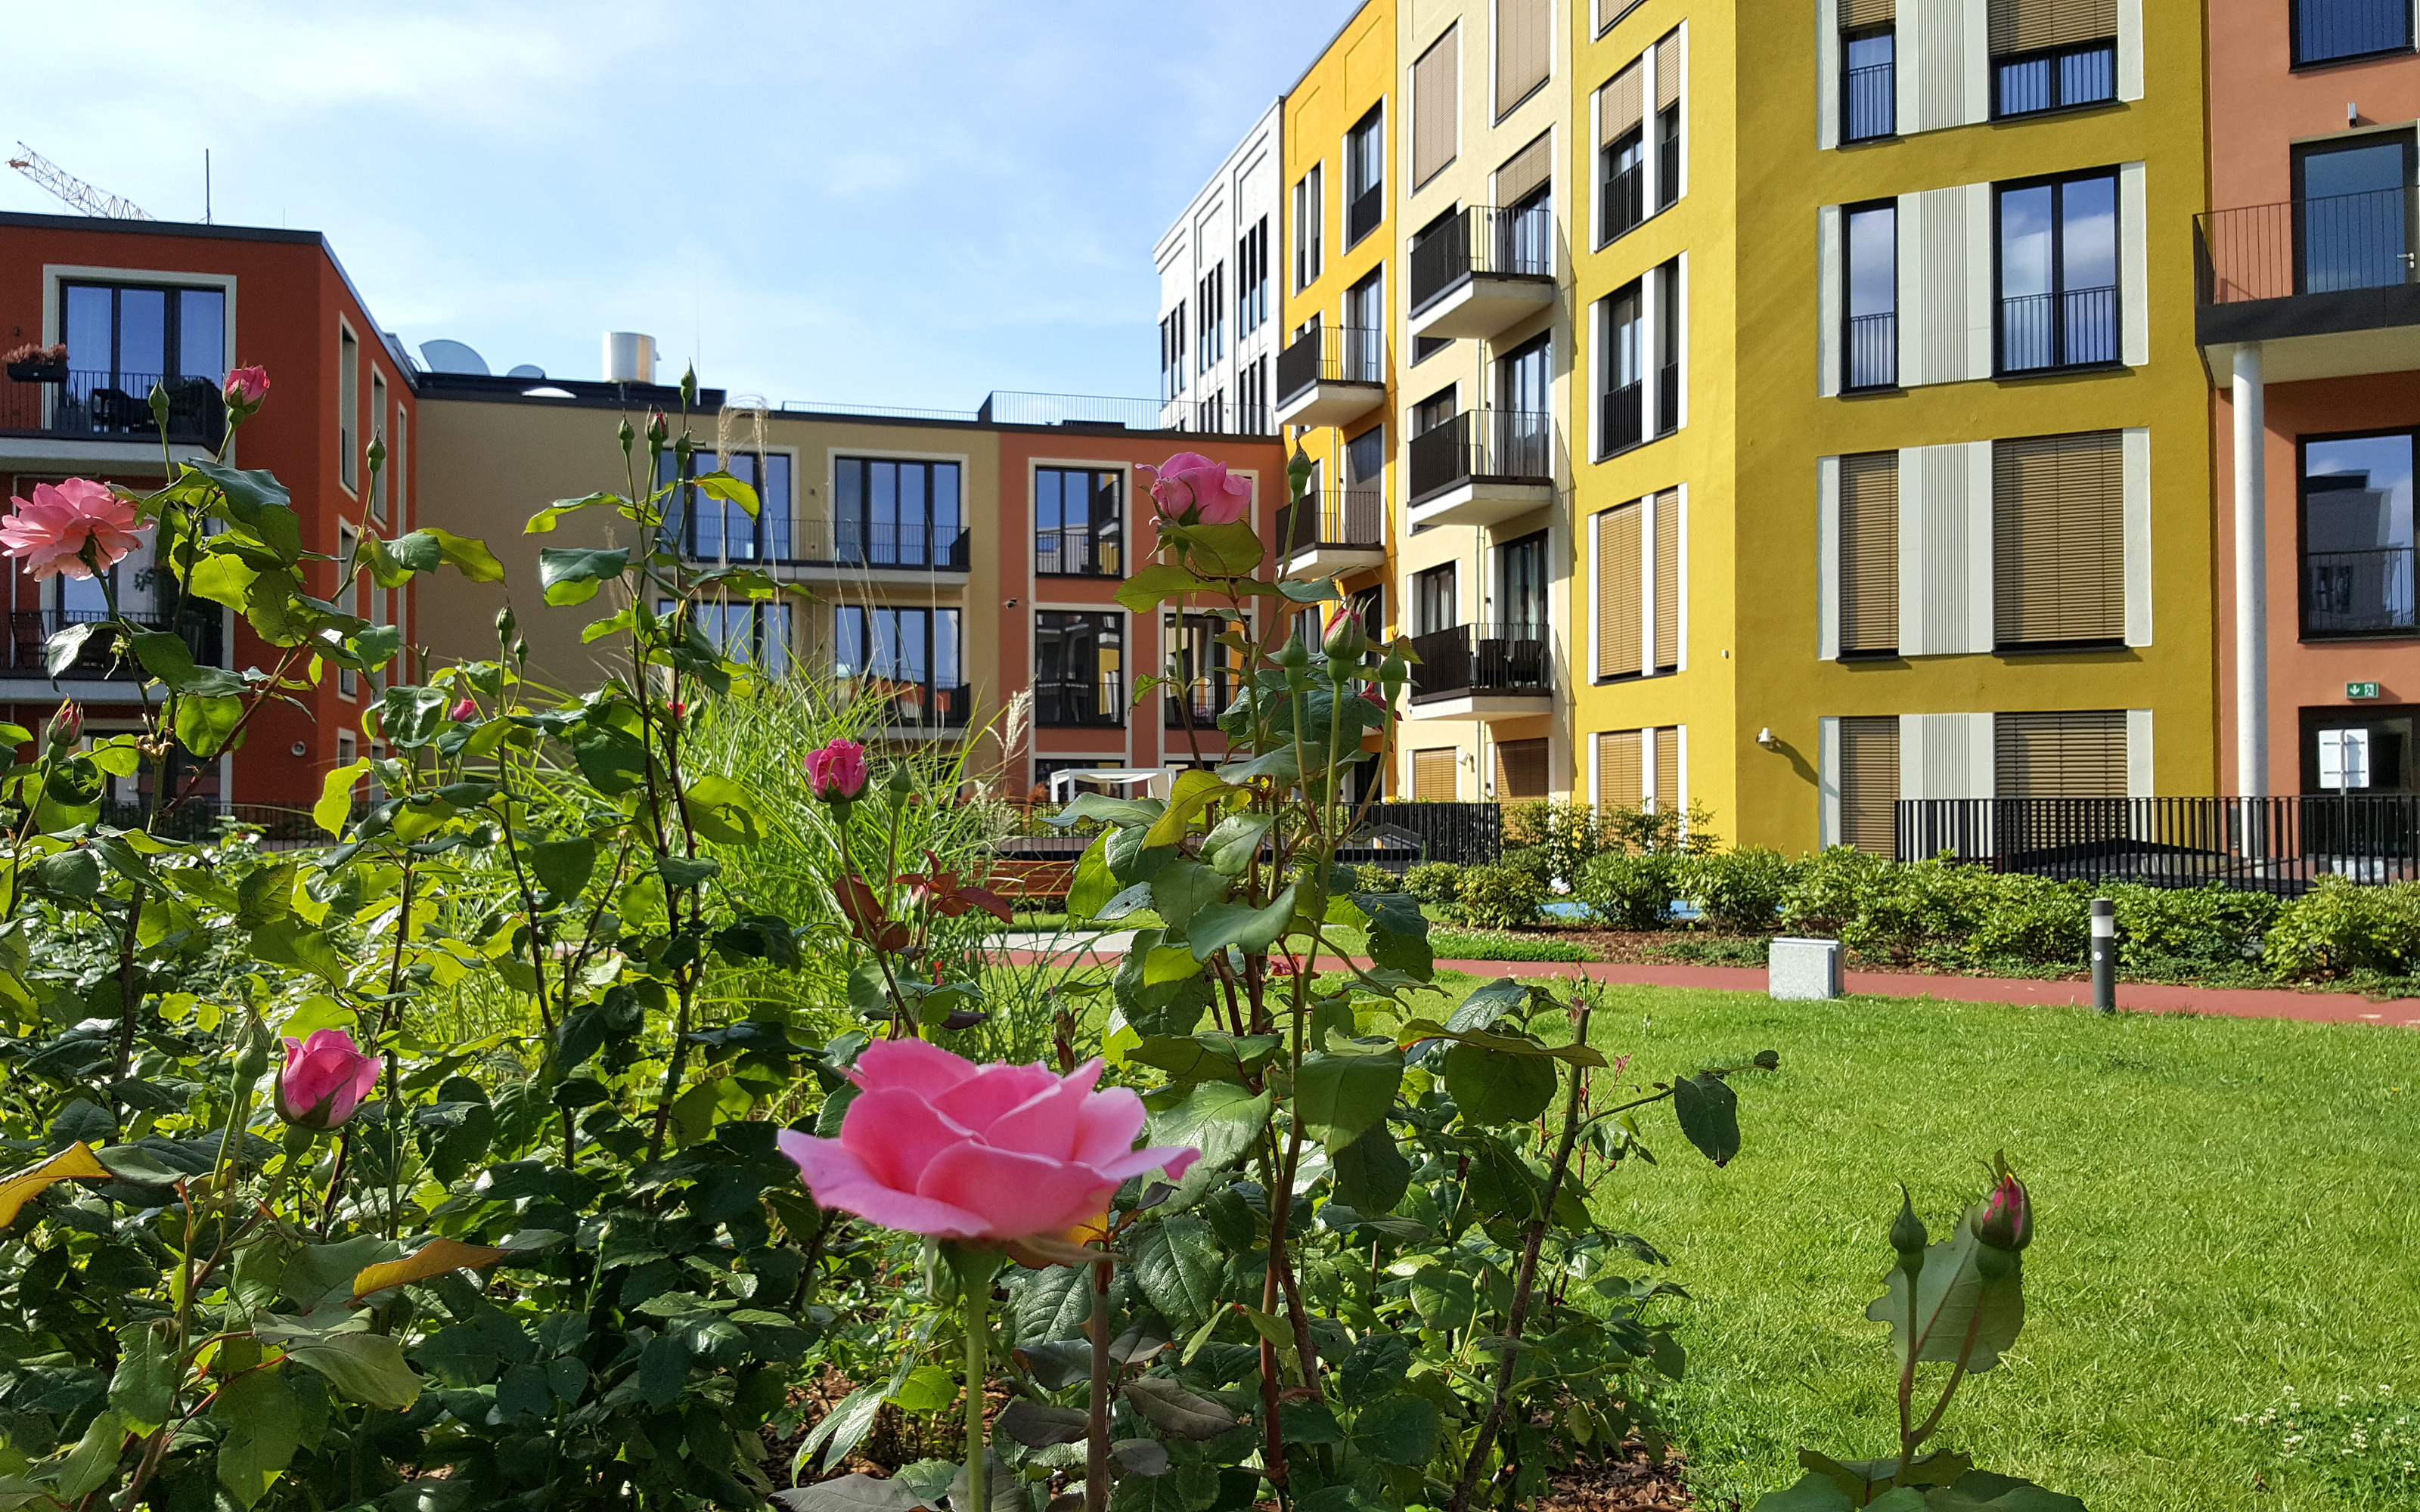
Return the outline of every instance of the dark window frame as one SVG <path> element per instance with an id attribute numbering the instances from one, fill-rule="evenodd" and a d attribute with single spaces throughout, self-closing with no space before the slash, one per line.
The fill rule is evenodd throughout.
<path id="1" fill-rule="evenodd" d="M 1124 728 L 1127 721 L 1126 688 L 1131 672 L 1127 635 L 1129 615 L 1117 609 L 1051 609 L 1034 610 L 1032 621 L 1032 684 L 1035 693 L 1035 724 L 1046 728 L 1078 727 Z M 1043 698 L 1045 687 L 1063 689 L 1078 685 L 1077 680 L 1062 675 L 1046 685 L 1041 659 L 1045 620 L 1054 618 L 1063 621 L 1095 621 L 1094 629 L 1115 632 L 1120 668 L 1113 675 L 1119 682 L 1116 698 L 1104 706 L 1100 699 L 1104 680 L 1098 675 L 1089 681 L 1090 687 L 1083 701 L 1070 700 L 1063 691 L 1051 700 Z M 1090 717 L 1080 711 L 1071 712 L 1078 702 L 1091 705 Z M 1073 625 L 1060 625 L 1053 629 L 1074 628 Z M 1101 640 L 1095 638 L 1096 652 Z"/>
<path id="2" fill-rule="evenodd" d="M 1898 199 L 1894 196 L 1840 206 L 1840 268 L 1841 286 L 1839 392 L 1844 394 L 1889 393 L 1900 391 L 1898 357 L 1898 319 L 1903 294 L 1898 249 Z M 1864 383 L 1854 382 L 1856 372 L 1855 321 L 1866 317 L 1854 314 L 1853 293 L 1855 278 L 1854 222 L 1857 216 L 1889 210 L 1892 220 L 1892 295 L 1888 314 L 1890 320 L 1890 376 L 1887 381 Z"/>
<path id="3" fill-rule="evenodd" d="M 1895 21 L 1843 30 L 1838 39 L 1840 60 L 1838 85 L 1839 103 L 1838 140 L 1843 145 L 1858 145 L 1894 140 L 1898 136 L 1896 100 L 1898 51 Z M 1870 69 L 1889 69 L 1890 124 L 1887 130 L 1862 133 L 1853 131 L 1855 95 L 1851 77 L 1859 70 L 1850 66 L 1851 43 L 1876 39 L 1885 36 L 1891 40 L 1891 58 L 1887 64 L 1865 66 Z"/>
<path id="4" fill-rule="evenodd" d="M 1125 527 L 1128 520 L 1126 470 L 1122 466 L 1036 465 L 1032 471 L 1032 527 L 1036 578 L 1123 579 L 1126 559 Z M 1063 567 L 1066 560 L 1063 483 L 1061 503 L 1060 545 L 1053 557 L 1063 566 L 1046 571 L 1043 566 L 1042 479 L 1045 474 L 1088 476 L 1096 487 L 1102 480 L 1108 480 L 1110 491 L 1109 529 L 1103 531 L 1091 506 L 1098 496 L 1088 489 L 1085 559 L 1090 567 L 1070 572 Z M 1103 545 L 1109 546 L 1116 559 L 1112 564 L 1104 562 Z"/>
<path id="5" fill-rule="evenodd" d="M 830 523 L 835 559 L 877 567 L 965 569 L 965 560 L 959 543 L 968 537 L 970 523 L 966 485 L 966 466 L 954 458 L 904 457 L 838 454 L 832 456 Z M 874 513 L 872 467 L 882 464 L 923 470 L 923 527 L 924 546 L 922 561 L 909 561 L 894 545 L 892 563 L 873 561 L 876 528 Z M 842 472 L 852 466 L 863 468 L 857 490 L 857 517 L 845 523 L 856 531 L 860 548 L 857 557 L 844 556 L 840 548 L 844 531 Z M 936 512 L 938 471 L 945 468 L 955 471 L 955 529 L 945 538 Z M 797 467 L 793 462 L 791 486 L 796 489 Z M 905 530 L 904 519 L 893 530 Z"/>
<path id="6" fill-rule="evenodd" d="M 1992 257 L 1993 377 L 1999 379 L 2018 379 L 2055 375 L 2123 369 L 2126 286 L 2124 283 L 2125 236 L 2122 186 L 2118 168 L 2113 165 L 1993 182 L 1992 189 L 1991 252 Z M 2053 300 L 2073 292 L 2064 286 L 2065 185 L 2103 177 L 2111 184 L 2113 276 L 2120 281 L 2112 285 L 2111 359 L 2078 363 L 2056 361 L 2039 366 L 2011 369 L 2007 363 L 2006 270 L 2003 265 L 2004 247 L 2003 205 L 2008 193 L 2046 186 L 2055 188 L 2050 260 Z M 2067 343 L 2064 320 L 2054 323 L 2054 352 L 2063 357 Z"/>
<path id="7" fill-rule="evenodd" d="M 1413 573 L 1412 579 L 1413 635 L 1419 636 L 1457 627 L 1461 623 L 1457 562 L 1448 562 Z M 1441 625 L 1431 623 L 1437 602 L 1436 584 L 1444 584 L 1443 607 L 1452 616 L 1448 623 Z"/>
<path id="8" fill-rule="evenodd" d="M 1385 121 L 1385 102 L 1382 99 L 1345 132 L 1343 157 L 1346 169 L 1343 200 L 1347 252 L 1385 224 L 1385 187 L 1387 176 L 1387 136 Z M 1357 212 L 1375 195 L 1376 212 L 1368 218 L 1368 224 L 1357 226 Z M 1364 162 L 1369 156 L 1375 159 L 1374 167 Z M 1360 181 L 1365 171 L 1372 175 L 1367 182 Z"/>
<path id="9" fill-rule="evenodd" d="M 2365 631 L 2312 634 L 2309 628 L 2311 599 L 2308 567 L 2308 450 L 2311 444 L 2401 437 L 2411 440 L 2414 472 L 2415 510 L 2420 510 L 2420 423 L 2345 431 L 2298 435 L 2295 439 L 2296 479 L 2295 559 L 2298 643 L 2338 644 L 2376 641 L 2405 642 L 2420 640 L 2420 625 L 2410 630 Z M 2415 573 L 2420 573 L 2420 542 L 2415 542 Z"/>
<path id="10" fill-rule="evenodd" d="M 2026 120 L 2119 104 L 2118 42 L 2115 36 L 2020 53 L 1994 54 L 1989 58 L 1991 103 L 1990 120 Z M 2064 71 L 2061 65 L 2070 58 L 2105 52 L 2108 56 L 2109 94 L 2073 100 L 2055 98 Z M 2049 64 L 2053 96 L 2052 103 L 2024 110 L 2009 110 L 2005 104 L 2003 69 L 2038 63 Z"/>
<path id="11" fill-rule="evenodd" d="M 2302 11 L 2306 0 L 2288 0 L 2288 20 L 2289 71 L 2302 71 L 2413 54 L 2416 50 L 2412 11 L 2408 5 L 2399 8 L 2406 30 L 2405 39 L 2399 44 L 2360 53 L 2335 54 L 2319 58 L 2304 58 L 2301 53 Z"/>
<path id="12" fill-rule="evenodd" d="M 1632 323 L 1643 331 L 1647 322 L 1649 295 L 1645 272 L 1610 291 L 1596 303 L 1601 310 L 1598 347 L 1602 355 L 1597 366 L 1594 403 L 1598 411 L 1595 442 L 1597 462 L 1630 452 L 1651 440 L 1644 420 L 1644 404 L 1652 356 L 1642 334 L 1637 344 L 1636 374 L 1629 384 L 1616 383 L 1620 347 L 1617 307 L 1627 298 L 1634 311 Z M 1640 417 L 1637 439 L 1618 443 L 1612 440 L 1616 429 L 1607 420 L 1616 394 L 1636 390 Z"/>

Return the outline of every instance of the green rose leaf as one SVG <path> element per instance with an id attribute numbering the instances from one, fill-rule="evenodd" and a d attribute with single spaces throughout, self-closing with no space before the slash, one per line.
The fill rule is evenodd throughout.
<path id="1" fill-rule="evenodd" d="M 225 1429 L 217 1453 L 215 1469 L 218 1481 L 238 1506 L 248 1509 L 258 1503 L 289 1464 L 300 1444 L 302 1416 L 291 1387 L 279 1367 L 271 1367 L 237 1374 L 223 1386 L 211 1403 L 209 1416 Z"/>
<path id="2" fill-rule="evenodd" d="M 1721 1077 L 1703 1072 L 1673 1083 L 1675 1112 L 1683 1134 L 1706 1157 L 1721 1167 L 1738 1153 L 1741 1145 L 1736 1095 Z"/>
<path id="3" fill-rule="evenodd" d="M 1397 1141 L 1381 1126 L 1363 1134 L 1332 1154 L 1336 1201 L 1362 1215 L 1374 1216 L 1390 1212 L 1407 1193 L 1413 1170 Z"/>
<path id="4" fill-rule="evenodd" d="M 1191 917 L 1186 931 L 1194 960 L 1205 961 L 1213 954 L 1232 945 L 1246 955 L 1264 955 L 1282 937 L 1293 916 L 1295 889 L 1291 884 L 1264 907 L 1256 909 L 1246 903 L 1218 903 L 1202 907 Z"/>
<path id="5" fill-rule="evenodd" d="M 1928 1246 L 1916 1295 L 1914 1339 L 1909 1335 L 1910 1313 L 1906 1272 L 1895 1266 L 1889 1273 L 1888 1291 L 1867 1307 L 1866 1317 L 1892 1327 L 1895 1351 L 1903 1364 L 1913 1347 L 1919 1362 L 1964 1363 L 1969 1374 L 1990 1370 L 2015 1342 L 2024 1322 L 2022 1273 L 2014 1256 L 2003 1271 L 1985 1252 L 1972 1230 L 1983 1209 L 1978 1204 L 1962 1218 L 1951 1237 Z M 1988 1279 L 1981 1269 L 1988 1260 L 2001 1273 Z"/>
<path id="6" fill-rule="evenodd" d="M 628 567 L 629 548 L 546 548 L 539 552 L 539 578 L 546 604 L 560 607 L 580 604 L 594 596 L 603 580 L 617 578 Z"/>
<path id="7" fill-rule="evenodd" d="M 1554 1060 L 1542 1056 L 1512 1054 L 1465 1043 L 1452 1044 L 1443 1060 L 1447 1088 L 1465 1121 L 1482 1126 L 1524 1123 L 1538 1117 L 1551 1102 L 1557 1084 Z"/>
<path id="8" fill-rule="evenodd" d="M 552 898 L 564 902 L 577 897 L 593 872 L 597 853 L 596 843 L 582 836 L 535 843 L 528 846 L 530 871 Z"/>
<path id="9" fill-rule="evenodd" d="M 1116 592 L 1117 601 L 1136 614 L 1147 614 L 1164 601 L 1192 593 L 1209 591 L 1216 586 L 1181 567 L 1161 563 L 1154 563 L 1143 567 L 1127 578 Z"/>
<path id="10" fill-rule="evenodd" d="M 400 1347 L 391 1337 L 365 1333 L 341 1333 L 287 1346 L 288 1357 L 326 1377 L 341 1397 L 368 1406 L 399 1412 L 410 1409 L 418 1398 L 422 1379 L 408 1365 Z"/>
<path id="11" fill-rule="evenodd" d="M 1095 918 L 1122 888 L 1110 872 L 1107 857 L 1107 849 L 1110 836 L 1117 832 L 1105 830 L 1095 837 L 1078 859 L 1071 884 L 1066 905 L 1069 918 L 1076 920 L 1088 920 Z"/>
<path id="12" fill-rule="evenodd" d="M 1342 1054 L 1317 1052 L 1304 1057 L 1296 1083 L 1296 1116 L 1302 1119 L 1304 1132 L 1334 1154 L 1381 1120 L 1395 1099 L 1404 1070 L 1401 1051 Z"/>
<path id="13" fill-rule="evenodd" d="M 1201 1324 L 1219 1304 L 1219 1288 L 1226 1272 L 1226 1257 L 1214 1241 L 1208 1225 L 1199 1217 L 1181 1214 L 1142 1225 L 1124 1245 L 1131 1251 L 1135 1276 L 1146 1298 L 1170 1324 L 1188 1330 Z"/>
<path id="14" fill-rule="evenodd" d="M 1407 1467 L 1422 1466 L 1435 1455 L 1443 1425 L 1438 1409 L 1426 1399 L 1406 1394 L 1388 1396 L 1363 1408 L 1354 1420 L 1347 1442 L 1354 1450 L 1381 1463 Z"/>
<path id="15" fill-rule="evenodd" d="M 162 1335 L 160 1323 L 130 1324 L 118 1331 L 119 1359 L 108 1388 L 110 1407 L 123 1422 L 127 1431 L 147 1436 L 166 1423 L 171 1415 L 178 1373 L 175 1353 Z"/>

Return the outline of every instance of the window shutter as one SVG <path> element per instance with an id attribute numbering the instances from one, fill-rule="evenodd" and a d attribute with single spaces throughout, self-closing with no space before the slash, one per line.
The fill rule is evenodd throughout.
<path id="1" fill-rule="evenodd" d="M 1457 138 L 1458 27 L 1449 29 L 1415 64 L 1413 77 L 1414 109 L 1414 182 L 1422 184 L 1455 157 Z"/>
<path id="2" fill-rule="evenodd" d="M 1551 0 L 1497 0 L 1497 109 L 1499 118 L 1546 80 L 1551 66 Z"/>
<path id="3" fill-rule="evenodd" d="M 1542 737 L 1502 742 L 1496 743 L 1496 795 L 1498 800 L 1541 799 L 1549 796 L 1548 739 Z"/>
<path id="4" fill-rule="evenodd" d="M 2119 434 L 2112 431 L 1994 442 L 1993 496 L 1995 642 L 2003 645 L 2123 639 L 2124 626 L 2123 471 Z"/>
<path id="5" fill-rule="evenodd" d="M 1598 675 L 1605 677 L 1633 676 L 1646 671 L 1643 665 L 1641 585 L 1642 577 L 1640 505 L 1631 502 L 1606 513 L 1600 524 L 1598 576 Z"/>
<path id="6" fill-rule="evenodd" d="M 2118 0 L 1990 0 L 1988 12 L 1989 50 L 1994 56 L 2018 54 L 2117 37 L 2118 28 Z"/>
<path id="7" fill-rule="evenodd" d="M 1637 61 L 1615 75 L 1600 91 L 1600 125 L 1602 145 L 1610 146 L 1628 132 L 1639 127 L 1642 117 L 1642 67 Z"/>
<path id="8" fill-rule="evenodd" d="M 1897 453 L 1846 455 L 1839 459 L 1838 581 L 1839 585 L 1839 647 L 1843 653 L 1892 652 L 1899 649 L 1899 487 Z"/>
<path id="9" fill-rule="evenodd" d="M 1840 8 L 1841 30 L 1848 31 L 1892 23 L 1895 19 L 1895 0 L 1843 0 Z"/>
<path id="10" fill-rule="evenodd" d="M 2124 797 L 2127 792 L 2127 715 L 2124 709 L 2001 714 L 1994 719 L 1995 795 L 2003 798 L 2068 797 Z"/>
<path id="11" fill-rule="evenodd" d="M 1597 789 L 1594 801 L 1599 809 L 1641 807 L 1644 799 L 1644 771 L 1642 764 L 1641 730 L 1599 732 L 1597 735 Z"/>
<path id="12" fill-rule="evenodd" d="M 1655 47 L 1656 86 L 1655 103 L 1659 111 L 1680 100 L 1681 85 L 1681 52 L 1677 29 L 1661 39 Z"/>
<path id="13" fill-rule="evenodd" d="M 1654 501 L 1654 661 L 1658 671 L 1677 670 L 1680 659 L 1680 495 L 1676 488 L 1657 495 Z"/>
<path id="14" fill-rule="evenodd" d="M 1458 749 L 1452 748 L 1419 749 L 1414 752 L 1414 797 L 1419 800 L 1435 801 L 1453 801 L 1457 799 Z"/>
<path id="15" fill-rule="evenodd" d="M 1661 812 L 1679 812 L 1681 808 L 1680 789 L 1679 732 L 1676 727 L 1662 727 L 1653 731 L 1656 793 L 1656 805 Z"/>
<path id="16" fill-rule="evenodd" d="M 1505 207 L 1515 205 L 1547 183 L 1551 177 L 1552 163 L 1551 133 L 1543 134 L 1516 154 L 1498 170 L 1496 177 L 1496 204 Z"/>
<path id="17" fill-rule="evenodd" d="M 1896 851 L 1895 805 L 1900 795 L 1900 722 L 1896 717 L 1842 717 L 1838 722 L 1840 816 L 1840 842 L 1878 855 L 1892 856 Z"/>

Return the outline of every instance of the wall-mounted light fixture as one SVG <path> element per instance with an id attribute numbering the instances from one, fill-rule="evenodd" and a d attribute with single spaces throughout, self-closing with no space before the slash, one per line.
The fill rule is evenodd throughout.
<path id="1" fill-rule="evenodd" d="M 1779 743 L 1769 727 L 1761 728 L 1755 742 L 1761 748 L 1769 750 L 1777 749 Z"/>
<path id="2" fill-rule="evenodd" d="M 302 757 L 307 755 L 307 748 L 304 742 L 297 741 L 290 746 L 290 754 L 296 757 Z"/>

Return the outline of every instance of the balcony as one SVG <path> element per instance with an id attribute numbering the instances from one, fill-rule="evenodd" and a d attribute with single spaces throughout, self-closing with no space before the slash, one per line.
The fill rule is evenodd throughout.
<path id="1" fill-rule="evenodd" d="M 1037 576 L 1117 578 L 1123 576 L 1123 541 L 1113 528 L 1104 533 L 1086 527 L 1039 528 L 1035 533 L 1035 572 Z"/>
<path id="2" fill-rule="evenodd" d="M 882 715 L 883 733 L 893 738 L 928 740 L 960 735 L 966 730 L 973 702 L 971 686 L 961 685 L 954 687 L 867 677 L 858 687 L 859 696 L 887 703 Z"/>
<path id="3" fill-rule="evenodd" d="M 1552 705 L 1551 650 L 1543 626 L 1465 625 L 1413 638 L 1415 656 L 1406 717 L 1415 719 L 1485 719 L 1531 716 L 1549 711 Z"/>
<path id="4" fill-rule="evenodd" d="M 1198 733 L 1224 737 L 1216 724 L 1219 715 L 1233 700 L 1235 688 L 1233 677 L 1196 678 L 1180 689 L 1171 689 L 1162 696 L 1164 729 L 1180 732 L 1189 727 Z"/>
<path id="5" fill-rule="evenodd" d="M 43 609 L 12 611 L 8 616 L 11 630 L 6 676 L 49 680 L 44 653 L 48 637 L 73 625 L 103 622 L 108 616 L 99 612 Z M 215 604 L 181 616 L 131 613 L 127 617 L 142 629 L 174 629 L 183 636 L 197 666 L 224 667 L 223 618 Z M 60 683 L 99 681 L 129 685 L 122 697 L 135 698 L 134 687 L 148 675 L 131 656 L 121 658 L 115 653 L 112 636 L 98 632 L 86 639 L 74 661 L 58 674 Z"/>
<path id="6" fill-rule="evenodd" d="M 1841 389 L 1850 393 L 1895 389 L 1898 385 L 1899 335 L 1895 310 L 1849 317 L 1847 323 Z"/>
<path id="7" fill-rule="evenodd" d="M 1347 208 L 1347 247 L 1356 244 L 1377 228 L 1384 219 L 1384 186 L 1373 184 L 1356 195 Z"/>
<path id="8" fill-rule="evenodd" d="M 2213 384 L 2228 383 L 2236 346 L 2260 343 L 2265 381 L 2281 382 L 2420 369 L 2420 282 L 2414 282 L 2414 195 L 2407 187 L 2209 212 L 2195 218 L 2196 332 Z"/>
<path id="9" fill-rule="evenodd" d="M 1886 138 L 1896 134 L 1896 71 L 1894 60 L 1843 69 L 1841 101 L 1842 107 L 1841 140 L 1851 143 Z"/>
<path id="10" fill-rule="evenodd" d="M 2420 634 L 2420 614 L 2415 614 L 2415 548 L 2408 545 L 2366 549 L 2304 553 L 2302 565 L 2302 639 L 2307 640 L 2410 638 Z"/>
<path id="11" fill-rule="evenodd" d="M 164 380 L 160 375 L 69 369 L 60 382 L 0 381 L 0 435 L 43 437 L 62 440 L 132 441 L 157 448 L 163 434 L 148 399 L 153 385 L 164 383 L 169 395 L 165 440 L 168 443 L 215 450 L 225 434 L 225 406 L 217 384 L 200 376 Z"/>
<path id="12" fill-rule="evenodd" d="M 2004 376 L 2106 365 L 2119 361 L 2118 290 L 2114 285 L 2004 297 L 2000 298 L 1999 370 Z"/>
<path id="13" fill-rule="evenodd" d="M 1517 209 L 1468 207 L 1419 243 L 1411 254 L 1410 287 L 1411 332 L 1417 339 L 1487 338 L 1554 304 L 1554 228 L 1549 208 L 1540 205 Z"/>
<path id="14" fill-rule="evenodd" d="M 1383 332 L 1357 328 L 1322 326 L 1303 334 L 1281 349 L 1277 363 L 1278 424 L 1328 427 L 1354 420 L 1381 404 L 1385 397 L 1386 356 Z"/>
<path id="15" fill-rule="evenodd" d="M 838 519 L 815 515 L 796 519 L 769 513 L 759 517 L 749 533 L 721 532 L 722 513 L 695 516 L 681 523 L 680 554 L 694 562 L 760 564 L 780 581 L 963 586 L 970 571 L 970 532 L 962 527 L 933 527 L 921 522 Z"/>
<path id="16" fill-rule="evenodd" d="M 1054 728 L 1078 727 L 1122 728 L 1125 721 L 1125 707 L 1122 679 L 1113 673 L 1097 680 L 1036 678 L 1033 685 L 1035 724 Z"/>
<path id="17" fill-rule="evenodd" d="M 1408 450 L 1409 525 L 1416 530 L 1437 524 L 1489 525 L 1551 504 L 1555 492 L 1555 437 L 1551 416 L 1531 411 L 1481 410 L 1461 413 L 1412 439 Z"/>
<path id="18" fill-rule="evenodd" d="M 1326 490 L 1280 509 L 1280 528 L 1284 546 L 1286 578 L 1314 579 L 1383 566 L 1386 560 L 1384 531 L 1384 493 L 1380 485 L 1373 483 Z"/>

